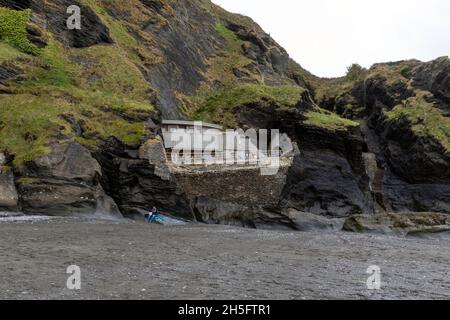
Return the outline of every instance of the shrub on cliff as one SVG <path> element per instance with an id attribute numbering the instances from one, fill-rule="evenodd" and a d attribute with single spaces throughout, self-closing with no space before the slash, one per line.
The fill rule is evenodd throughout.
<path id="1" fill-rule="evenodd" d="M 12 10 L 7 8 L 0 7 L 0 38 L 5 42 L 9 44 L 23 52 L 34 55 L 38 55 L 40 51 L 27 37 L 26 24 L 28 23 L 31 11 L 29 9 L 21 11 Z"/>
<path id="2" fill-rule="evenodd" d="M 346 78 L 349 80 L 357 80 L 364 75 L 367 70 L 358 64 L 356 63 L 353 64 L 347 68 Z"/>

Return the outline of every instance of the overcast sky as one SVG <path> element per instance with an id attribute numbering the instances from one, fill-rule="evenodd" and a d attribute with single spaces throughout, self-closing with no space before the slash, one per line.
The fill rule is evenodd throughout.
<path id="1" fill-rule="evenodd" d="M 450 56 L 450 0 L 380 0 L 376 1 L 362 0 L 214 0 L 212 1 L 230 11 L 244 14 L 250 16 L 258 23 L 281 45 L 288 51 L 290 55 L 306 69 L 319 76 L 329 77 L 344 75 L 347 66 L 355 62 L 367 67 L 377 62 L 393 61 L 414 58 L 424 61 L 431 60 L 440 56 Z"/>

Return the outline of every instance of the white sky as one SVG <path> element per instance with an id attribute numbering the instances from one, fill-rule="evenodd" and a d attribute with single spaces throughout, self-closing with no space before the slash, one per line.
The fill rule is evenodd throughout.
<path id="1" fill-rule="evenodd" d="M 348 66 L 356 62 L 367 68 L 374 63 L 416 58 L 425 62 L 439 57 L 450 55 L 450 0 L 444 0 L 291 0 L 212 0 L 217 4 L 230 11 L 244 14 L 252 18 L 283 47 L 289 52 L 290 56 L 305 68 L 318 76 L 329 77 L 344 75 Z"/>

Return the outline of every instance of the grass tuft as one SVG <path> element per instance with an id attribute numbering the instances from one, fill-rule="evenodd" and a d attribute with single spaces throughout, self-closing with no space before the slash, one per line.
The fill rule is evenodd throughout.
<path id="1" fill-rule="evenodd" d="M 420 136 L 425 136 L 432 137 L 442 145 L 446 153 L 450 153 L 450 119 L 442 114 L 442 112 L 431 103 L 427 102 L 421 95 L 407 99 L 403 104 L 397 106 L 392 110 L 385 113 L 388 122 L 392 122 L 397 121 L 402 118 L 406 118 L 410 122 L 411 128 L 414 132 Z"/>
<path id="2" fill-rule="evenodd" d="M 0 7 L 0 37 L 5 43 L 9 44 L 24 53 L 35 55 L 39 55 L 40 51 L 34 44 L 30 42 L 27 36 L 26 26 L 29 20 L 31 11 L 30 9 L 19 11 L 9 9 L 4 7 Z"/>
<path id="3" fill-rule="evenodd" d="M 300 99 L 301 94 L 305 91 L 303 88 L 296 86 L 281 86 L 273 87 L 265 85 L 255 84 L 240 84 L 224 88 L 217 91 L 211 91 L 203 96 L 197 96 L 194 102 L 197 107 L 190 115 L 195 119 L 200 119 L 207 120 L 219 123 L 229 127 L 235 126 L 235 120 L 233 115 L 233 108 L 251 103 L 259 103 L 266 105 L 272 102 L 285 107 L 293 107 Z"/>
<path id="4" fill-rule="evenodd" d="M 94 46 L 82 49 L 66 48 L 53 38 L 49 36 L 49 44 L 42 51 L 40 56 L 31 58 L 26 62 L 21 61 L 20 52 L 6 44 L 0 46 L 0 50 L 7 51 L 10 60 L 23 69 L 24 74 L 20 82 L 9 81 L 8 85 L 13 94 L 0 94 L 0 151 L 7 151 L 15 156 L 14 165 L 19 166 L 49 151 L 50 144 L 63 138 L 76 140 L 91 148 L 95 148 L 98 142 L 113 135 L 127 144 L 137 144 L 146 135 L 144 123 L 155 109 L 148 99 L 153 92 L 150 84 L 146 81 L 138 68 L 120 46 Z M 82 130 L 81 136 L 75 131 L 74 124 L 66 121 L 68 115 Z"/>
<path id="5" fill-rule="evenodd" d="M 307 119 L 304 123 L 307 124 L 327 129 L 331 131 L 346 131 L 349 129 L 359 126 L 359 123 L 348 119 L 343 118 L 336 114 L 320 108 L 317 108 L 312 111 L 310 111 L 305 114 Z"/>

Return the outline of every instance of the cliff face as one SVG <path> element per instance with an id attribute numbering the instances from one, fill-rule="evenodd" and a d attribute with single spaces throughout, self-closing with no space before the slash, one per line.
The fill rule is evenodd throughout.
<path id="1" fill-rule="evenodd" d="M 389 210 L 400 211 L 427 211 L 450 212 L 448 198 L 450 194 L 449 183 L 450 165 L 449 142 L 450 135 L 449 104 L 450 82 L 450 60 L 446 56 L 430 62 L 408 61 L 375 65 L 369 70 L 363 71 L 356 80 L 345 83 L 346 79 L 336 79 L 332 81 L 324 81 L 321 86 L 328 85 L 331 89 L 322 95 L 322 101 L 329 109 L 349 118 L 363 122 L 361 128 L 368 152 L 375 154 L 379 170 L 383 172 L 379 187 L 384 199 L 384 204 Z"/>
<path id="2" fill-rule="evenodd" d="M 289 226 L 292 222 L 283 211 L 291 208 L 329 216 L 345 216 L 377 210 L 424 210 L 450 212 L 449 181 L 449 60 L 445 57 L 429 63 L 414 61 L 377 65 L 354 78 L 320 79 L 310 74 L 289 58 L 287 52 L 249 18 L 229 13 L 207 0 L 152 0 L 110 1 L 77 0 L 27 1 L 0 0 L 0 152 L 4 154 L 0 184 L 0 190 L 9 190 L 13 197 L 0 201 L 0 208 L 17 208 L 26 212 L 62 214 L 111 212 L 115 215 L 137 213 L 155 204 L 164 211 L 191 218 L 207 206 L 220 208 L 220 204 L 204 198 L 193 204 L 174 178 L 167 181 L 158 176 L 139 151 L 145 142 L 155 138 L 161 119 L 199 119 L 220 123 L 227 127 L 279 129 L 297 142 L 301 152 L 295 159 L 280 197 L 273 220 Z M 68 30 L 66 25 L 68 5 L 77 5 L 81 8 L 82 30 Z M 368 154 L 376 154 L 375 162 L 367 163 Z M 258 219 L 269 216 L 266 207 Z"/>

